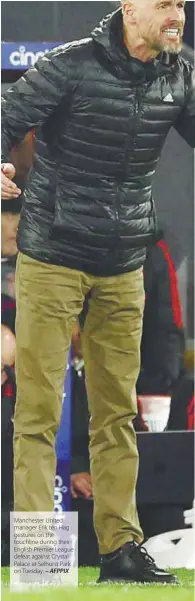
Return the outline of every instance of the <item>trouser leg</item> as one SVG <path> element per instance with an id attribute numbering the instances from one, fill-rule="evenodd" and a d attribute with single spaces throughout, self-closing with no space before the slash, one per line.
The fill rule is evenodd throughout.
<path id="1" fill-rule="evenodd" d="M 82 282 L 82 273 L 77 271 L 58 266 L 47 264 L 31 259 L 25 255 L 19 254 L 17 265 L 16 283 L 17 303 L 16 336 L 17 343 L 16 364 L 17 388 L 17 397 L 14 422 L 14 487 L 15 511 L 53 511 L 55 474 L 56 470 L 55 441 L 56 434 L 60 421 L 64 378 L 73 325 L 82 308 L 85 291 Z"/>
<path id="2" fill-rule="evenodd" d="M 110 553 L 129 540 L 143 541 L 143 535 L 138 519 L 135 493 L 138 470 L 138 453 L 136 439 L 132 421 L 137 412 L 137 404 L 135 387 L 140 367 L 140 350 L 144 301 L 143 273 L 141 269 L 130 273 L 108 278 L 97 278 L 90 303 L 83 336 L 83 346 L 85 363 L 87 392 L 91 416 L 90 427 L 90 451 L 94 498 L 94 523 L 99 545 L 100 554 Z"/>

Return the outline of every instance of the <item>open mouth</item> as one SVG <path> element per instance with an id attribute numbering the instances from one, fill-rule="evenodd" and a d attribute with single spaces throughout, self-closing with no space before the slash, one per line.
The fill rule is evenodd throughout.
<path id="1" fill-rule="evenodd" d="M 172 39 L 175 41 L 180 37 L 180 30 L 177 28 L 168 28 L 163 30 L 163 34 L 165 34 L 167 38 Z"/>

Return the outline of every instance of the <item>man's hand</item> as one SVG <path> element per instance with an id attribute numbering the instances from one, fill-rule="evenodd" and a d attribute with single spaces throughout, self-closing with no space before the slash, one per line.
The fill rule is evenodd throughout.
<path id="1" fill-rule="evenodd" d="M 4 200 L 9 200 L 14 198 L 18 198 L 21 194 L 21 191 L 14 182 L 10 181 L 14 178 L 16 172 L 15 169 L 14 165 L 10 163 L 3 163 L 5 164 L 1 164 L 1 199 Z"/>
<path id="2" fill-rule="evenodd" d="M 73 498 L 77 498 L 82 495 L 86 498 L 88 498 L 92 496 L 93 495 L 92 490 L 92 485 L 91 476 L 89 473 L 85 472 L 81 472 L 81 473 L 72 474 L 71 477 L 71 494 Z"/>

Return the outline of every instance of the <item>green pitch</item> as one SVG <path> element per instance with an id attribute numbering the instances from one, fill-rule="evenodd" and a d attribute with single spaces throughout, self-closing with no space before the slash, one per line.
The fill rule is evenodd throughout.
<path id="1" fill-rule="evenodd" d="M 45 590 L 35 593 L 9 593 L 9 569 L 3 567 L 2 572 L 2 601 L 124 601 L 192 601 L 194 598 L 194 575 L 193 571 L 183 570 L 178 570 L 174 571 L 178 576 L 180 582 L 180 586 L 154 585 L 122 585 L 118 584 L 112 585 L 97 585 L 96 581 L 98 574 L 98 570 L 94 568 L 79 568 L 79 588 L 70 590 Z"/>

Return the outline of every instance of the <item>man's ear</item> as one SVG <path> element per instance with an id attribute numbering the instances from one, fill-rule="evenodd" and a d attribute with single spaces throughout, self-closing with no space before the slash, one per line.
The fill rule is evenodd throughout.
<path id="1" fill-rule="evenodd" d="M 126 0 L 122 0 L 122 9 L 123 17 L 125 18 L 126 22 L 132 25 L 136 24 L 135 6 L 133 2 Z"/>

